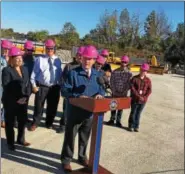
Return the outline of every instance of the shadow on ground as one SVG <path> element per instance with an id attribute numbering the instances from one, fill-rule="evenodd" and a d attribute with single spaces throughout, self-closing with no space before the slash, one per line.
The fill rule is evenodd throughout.
<path id="1" fill-rule="evenodd" d="M 59 127 L 60 121 L 61 120 L 57 120 L 55 119 L 53 123 L 53 129 L 57 129 Z M 31 126 L 33 118 L 33 114 L 28 114 L 29 123 L 27 125 L 28 128 Z M 39 127 L 45 127 L 45 117 L 42 116 L 41 121 L 39 125 Z M 55 118 L 57 117 L 61 118 L 63 114 L 63 112 L 57 112 L 57 114 Z M 34 106 L 28 105 L 28 110 L 30 110 L 34 111 Z M 44 107 L 43 114 L 47 113 L 46 112 L 46 109 Z"/>
<path id="2" fill-rule="evenodd" d="M 61 112 L 57 111 L 56 117 L 60 117 L 59 118 L 62 116 L 63 112 Z M 34 106 L 28 105 L 28 110 L 30 110 L 34 111 Z M 46 108 L 44 108 L 43 111 L 43 113 L 46 113 Z"/>
<path id="3" fill-rule="evenodd" d="M 52 152 L 45 151 L 32 148 L 28 147 L 18 146 L 17 144 L 16 148 L 16 151 L 14 152 L 8 150 L 6 142 L 6 139 L 2 138 L 1 139 L 1 158 L 2 158 L 29 166 L 35 168 L 51 173 L 60 174 L 65 174 L 63 170 L 62 169 L 61 163 L 59 162 L 54 161 L 53 159 L 57 159 L 60 160 L 60 154 L 56 154 Z M 51 159 L 46 159 L 49 158 Z"/>
<path id="4" fill-rule="evenodd" d="M 104 121 L 103 124 L 107 126 L 113 127 L 119 129 L 123 129 L 127 131 L 129 131 L 129 128 L 125 126 L 123 126 L 120 128 L 115 125 L 108 125 L 106 121 Z"/>

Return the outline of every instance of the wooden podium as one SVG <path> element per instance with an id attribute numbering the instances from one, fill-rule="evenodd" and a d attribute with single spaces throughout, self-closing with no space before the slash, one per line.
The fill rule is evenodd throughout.
<path id="1" fill-rule="evenodd" d="M 93 121 L 92 132 L 90 150 L 89 162 L 89 166 L 88 167 L 79 169 L 72 172 L 72 174 L 114 174 L 101 166 L 99 164 L 100 153 L 101 143 L 102 133 L 103 123 L 104 113 L 111 110 L 123 109 L 127 109 L 130 108 L 131 103 L 131 99 L 130 97 L 126 97 L 124 98 L 105 98 L 101 99 L 87 98 L 72 98 L 69 100 L 72 105 L 82 108 L 93 113 Z"/>

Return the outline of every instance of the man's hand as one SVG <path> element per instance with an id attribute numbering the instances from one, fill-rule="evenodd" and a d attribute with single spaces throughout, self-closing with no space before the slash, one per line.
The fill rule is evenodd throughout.
<path id="1" fill-rule="evenodd" d="M 139 99 L 142 101 L 144 101 L 144 97 L 140 96 Z"/>
<path id="2" fill-rule="evenodd" d="M 33 87 L 32 91 L 33 89 L 33 93 L 37 93 L 39 91 L 39 87 Z"/>
<path id="3" fill-rule="evenodd" d="M 95 96 L 95 99 L 102 99 L 103 97 L 103 96 L 98 94 L 98 95 Z"/>
<path id="4" fill-rule="evenodd" d="M 19 104 L 26 104 L 26 98 L 24 97 L 20 99 L 16 102 Z"/>

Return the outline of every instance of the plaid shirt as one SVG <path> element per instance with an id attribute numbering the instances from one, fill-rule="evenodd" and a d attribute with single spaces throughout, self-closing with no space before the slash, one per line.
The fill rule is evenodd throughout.
<path id="1" fill-rule="evenodd" d="M 121 68 L 120 68 L 116 69 L 116 70 L 112 72 L 110 82 L 111 89 L 112 91 L 113 97 L 126 97 L 128 93 L 128 91 L 130 88 L 130 80 L 132 76 L 132 73 L 127 69 L 129 68 L 125 68 L 123 71 Z"/>
<path id="2" fill-rule="evenodd" d="M 147 77 L 145 75 L 144 79 L 141 79 L 139 75 L 137 75 L 133 77 L 131 81 L 131 94 L 132 100 L 135 104 L 136 103 L 142 104 L 147 102 L 148 98 L 152 91 L 152 87 L 151 80 Z M 139 97 L 143 97 L 143 101 L 141 98 Z"/>

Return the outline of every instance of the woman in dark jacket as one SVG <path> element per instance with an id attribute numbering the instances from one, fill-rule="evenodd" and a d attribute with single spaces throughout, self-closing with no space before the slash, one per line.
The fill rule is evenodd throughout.
<path id="1" fill-rule="evenodd" d="M 29 76 L 27 68 L 23 66 L 22 54 L 20 49 L 14 47 L 10 49 L 9 54 L 10 57 L 9 62 L 9 66 L 5 67 L 2 72 L 2 80 L 3 92 L 2 101 L 4 106 L 5 114 L 5 125 L 6 123 L 5 131 L 7 139 L 8 148 L 11 150 L 15 150 L 14 139 L 14 123 L 15 117 L 17 117 L 18 125 L 18 130 L 17 143 L 24 146 L 28 146 L 31 144 L 25 141 L 25 130 L 27 119 L 27 113 L 28 99 L 31 93 L 31 84 L 29 80 Z"/>

